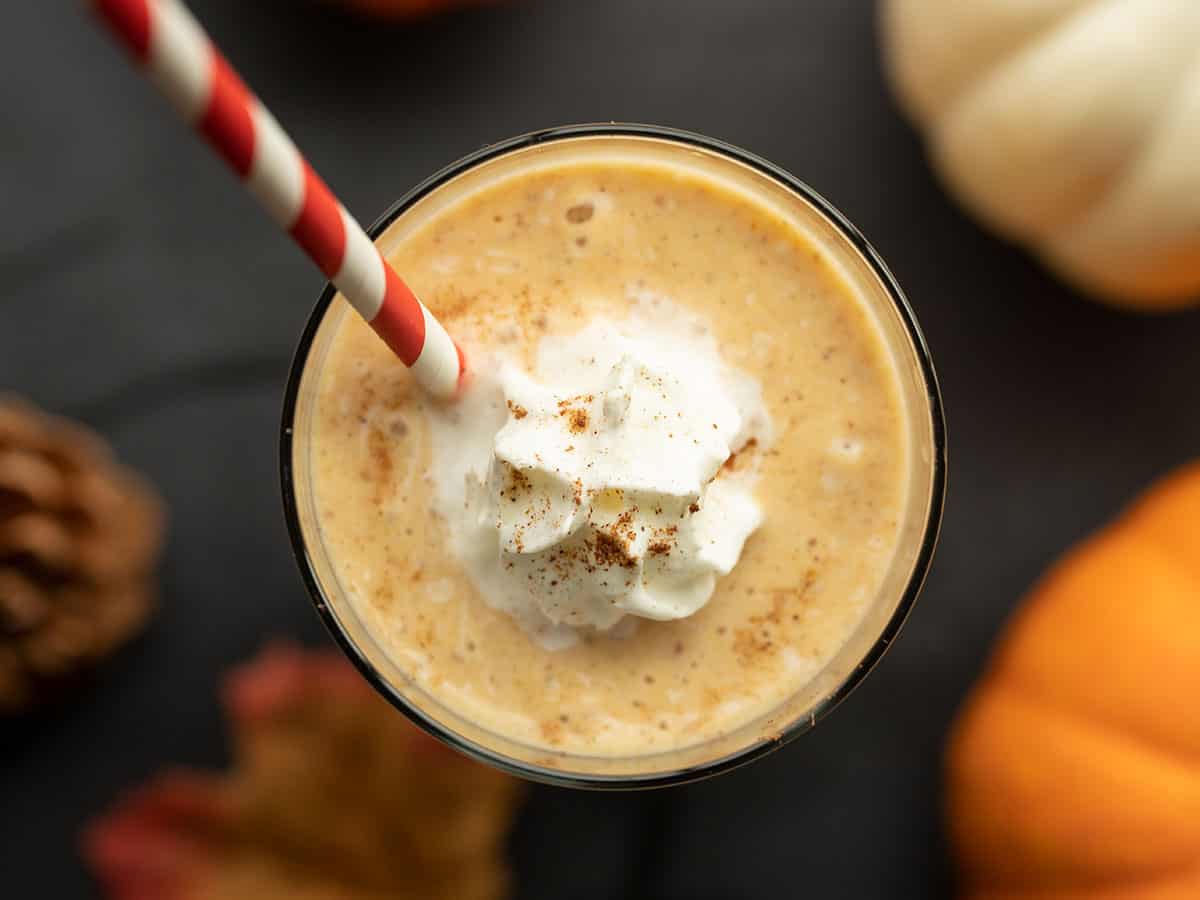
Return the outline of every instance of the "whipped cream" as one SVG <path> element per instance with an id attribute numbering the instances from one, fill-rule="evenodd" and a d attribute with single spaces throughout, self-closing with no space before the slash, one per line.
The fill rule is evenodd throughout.
<path id="1" fill-rule="evenodd" d="M 438 512 L 446 518 L 452 546 L 488 604 L 508 612 L 550 647 L 572 644 L 580 628 L 611 629 L 628 615 L 664 621 L 689 616 L 709 601 L 718 575 L 727 574 L 738 561 L 744 543 L 763 518 L 751 491 L 754 466 L 725 466 L 736 451 L 768 444 L 770 425 L 756 382 L 724 365 L 713 337 L 701 321 L 658 297 L 643 303 L 627 322 L 597 320 L 573 335 L 542 338 L 532 374 L 504 357 L 480 361 L 480 372 L 459 404 L 432 412 Z"/>

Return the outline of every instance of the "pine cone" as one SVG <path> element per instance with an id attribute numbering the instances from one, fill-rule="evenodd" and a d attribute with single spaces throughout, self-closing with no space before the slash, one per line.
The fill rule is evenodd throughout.
<path id="1" fill-rule="evenodd" d="M 161 501 L 143 480 L 114 461 L 106 444 L 89 430 L 45 414 L 15 398 L 0 396 L 0 714 L 22 711 L 55 692 L 138 630 L 148 616 L 154 597 L 151 575 L 161 542 L 164 517 Z"/>

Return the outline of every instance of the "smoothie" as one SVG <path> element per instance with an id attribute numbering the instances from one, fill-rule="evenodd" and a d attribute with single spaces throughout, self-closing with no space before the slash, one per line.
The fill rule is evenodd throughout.
<path id="1" fill-rule="evenodd" d="M 628 155 L 554 159 L 496 177 L 383 244 L 390 260 L 463 346 L 477 372 L 461 402 L 447 407 L 426 399 L 376 336 L 337 299 L 326 315 L 327 348 L 313 367 L 315 390 L 305 459 L 320 542 L 341 596 L 413 688 L 480 729 L 548 755 L 627 758 L 703 744 L 756 722 L 764 735 L 783 724 L 771 716 L 822 672 L 879 601 L 911 517 L 911 428 L 899 371 L 877 319 L 814 237 L 739 186 L 681 165 Z M 526 530 L 500 535 L 496 502 L 534 515 L 538 495 L 516 464 L 494 464 L 491 507 L 479 462 L 509 436 L 541 462 L 558 394 L 542 393 L 546 425 L 522 432 L 533 414 L 513 398 L 511 381 L 550 386 L 585 355 L 593 363 L 601 355 L 595 390 L 557 401 L 563 413 L 555 460 L 591 453 L 570 472 L 591 472 L 603 437 L 597 421 L 629 408 L 630 379 L 669 367 L 681 398 L 665 388 L 656 402 L 688 406 L 720 440 L 698 464 L 697 493 L 673 491 L 652 480 L 692 465 L 695 455 L 646 466 L 649 488 L 635 496 L 594 480 L 563 499 L 554 537 L 588 549 L 569 556 L 549 539 L 528 548 Z M 530 598 L 502 576 L 549 547 L 529 576 Z M 577 603 L 605 572 L 626 578 L 625 586 Z M 605 560 L 610 532 L 622 544 Z"/>

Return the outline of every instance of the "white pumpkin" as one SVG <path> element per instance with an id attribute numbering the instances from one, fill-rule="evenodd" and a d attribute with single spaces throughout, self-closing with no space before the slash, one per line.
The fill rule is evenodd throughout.
<path id="1" fill-rule="evenodd" d="M 1028 246 L 1056 271 L 1101 298 L 1143 308 L 1173 308 L 1200 301 L 1200 0 L 881 0 L 885 65 L 897 95 L 913 120 L 925 130 L 933 162 L 947 186 L 981 219 L 1006 237 Z"/>

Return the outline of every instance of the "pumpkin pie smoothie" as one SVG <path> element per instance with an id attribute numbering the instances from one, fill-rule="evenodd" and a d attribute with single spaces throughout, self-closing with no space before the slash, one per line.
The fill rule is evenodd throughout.
<path id="1" fill-rule="evenodd" d="M 822 674 L 885 593 L 911 518 L 912 429 L 898 365 L 878 320 L 815 236 L 739 183 L 688 164 L 626 149 L 618 154 L 556 152 L 505 170 L 387 233 L 381 243 L 390 261 L 466 350 L 472 374 L 459 401 L 448 405 L 427 399 L 370 328 L 335 298 L 322 323 L 324 349 L 306 363 L 312 396 L 303 461 L 316 533 L 338 596 L 402 676 L 404 687 L 479 729 L 546 756 L 632 758 L 705 744 L 756 724 L 764 736 L 786 724 L 772 715 Z"/>

